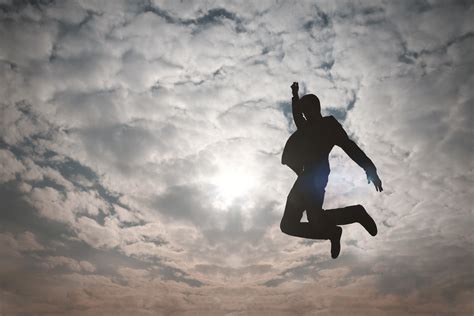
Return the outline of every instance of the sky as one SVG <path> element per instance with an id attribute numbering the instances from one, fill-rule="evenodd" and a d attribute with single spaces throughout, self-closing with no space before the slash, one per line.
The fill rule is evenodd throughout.
<path id="1" fill-rule="evenodd" d="M 474 5 L 469 1 L 134 1 L 0 1 L 0 315 L 472 315 L 474 307 L 473 167 Z M 378 224 L 379 235 L 372 237 L 359 225 L 344 226 L 339 259 L 331 260 L 329 241 L 300 239 L 283 234 L 279 227 L 287 195 L 297 176 L 280 162 L 284 142 L 296 129 L 291 116 L 291 82 L 299 81 L 301 95 L 312 92 L 320 97 L 323 115 L 333 115 L 376 165 L 385 190 L 380 194 L 366 181 L 365 173 L 338 147 L 330 155 L 331 172 L 324 205 L 326 209 L 362 203 Z"/>

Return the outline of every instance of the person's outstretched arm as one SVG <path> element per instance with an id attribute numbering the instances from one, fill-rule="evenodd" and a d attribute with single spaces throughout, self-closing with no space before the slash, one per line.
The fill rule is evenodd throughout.
<path id="1" fill-rule="evenodd" d="M 339 131 L 338 132 L 338 140 L 336 144 L 344 150 L 348 156 L 362 168 L 365 170 L 368 179 L 368 183 L 372 182 L 378 192 L 383 192 L 382 183 L 379 177 L 375 166 L 371 160 L 367 156 L 360 148 L 357 144 L 348 137 L 347 134 L 339 123 L 334 119 L 337 123 Z"/>
<path id="2" fill-rule="evenodd" d="M 305 118 L 304 118 L 299 105 L 299 97 L 298 93 L 299 87 L 298 82 L 294 82 L 291 86 L 293 98 L 292 96 L 292 111 L 295 124 L 297 128 L 297 129 L 301 129 L 305 123 L 306 122 Z"/>

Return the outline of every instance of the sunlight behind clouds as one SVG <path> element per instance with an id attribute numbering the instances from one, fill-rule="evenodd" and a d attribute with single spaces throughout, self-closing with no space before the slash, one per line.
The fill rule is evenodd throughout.
<path id="1" fill-rule="evenodd" d="M 262 165 L 259 169 L 258 163 L 255 158 L 255 149 L 248 148 L 248 145 L 239 141 L 231 141 L 223 145 L 219 146 L 219 150 L 217 150 L 213 153 L 215 168 L 215 172 L 210 175 L 204 175 L 202 180 L 209 183 L 215 187 L 216 195 L 211 202 L 217 209 L 226 210 L 236 202 L 242 210 L 246 210 L 254 205 L 256 196 L 254 190 L 258 190 L 261 185 L 260 183 L 262 176 Z"/>
<path id="2" fill-rule="evenodd" d="M 257 187 L 258 183 L 254 173 L 241 166 L 237 166 L 230 164 L 225 164 L 225 167 L 219 170 L 216 176 L 210 178 L 210 182 L 216 186 L 217 190 L 217 195 L 215 201 L 215 206 L 219 208 L 225 208 L 229 206 L 238 198 L 244 198 L 239 200 L 244 202 L 244 206 L 247 206 L 250 192 Z"/>

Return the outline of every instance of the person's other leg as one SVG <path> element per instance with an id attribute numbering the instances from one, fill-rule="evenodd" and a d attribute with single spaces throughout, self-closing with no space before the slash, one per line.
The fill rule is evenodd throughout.
<path id="1" fill-rule="evenodd" d="M 334 225 L 345 225 L 355 223 L 359 223 L 373 236 L 377 235 L 377 227 L 375 222 L 372 218 L 366 211 L 364 207 L 360 205 L 353 205 L 347 207 L 327 210 L 324 212 L 326 219 Z"/>

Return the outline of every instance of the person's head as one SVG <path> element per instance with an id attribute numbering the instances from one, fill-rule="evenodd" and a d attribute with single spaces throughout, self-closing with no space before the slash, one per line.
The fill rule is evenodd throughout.
<path id="1" fill-rule="evenodd" d="M 301 110 L 307 120 L 313 120 L 318 119 L 322 117 L 321 113 L 321 109 L 320 102 L 317 96 L 313 94 L 308 94 L 303 96 L 300 100 L 300 102 Z"/>

